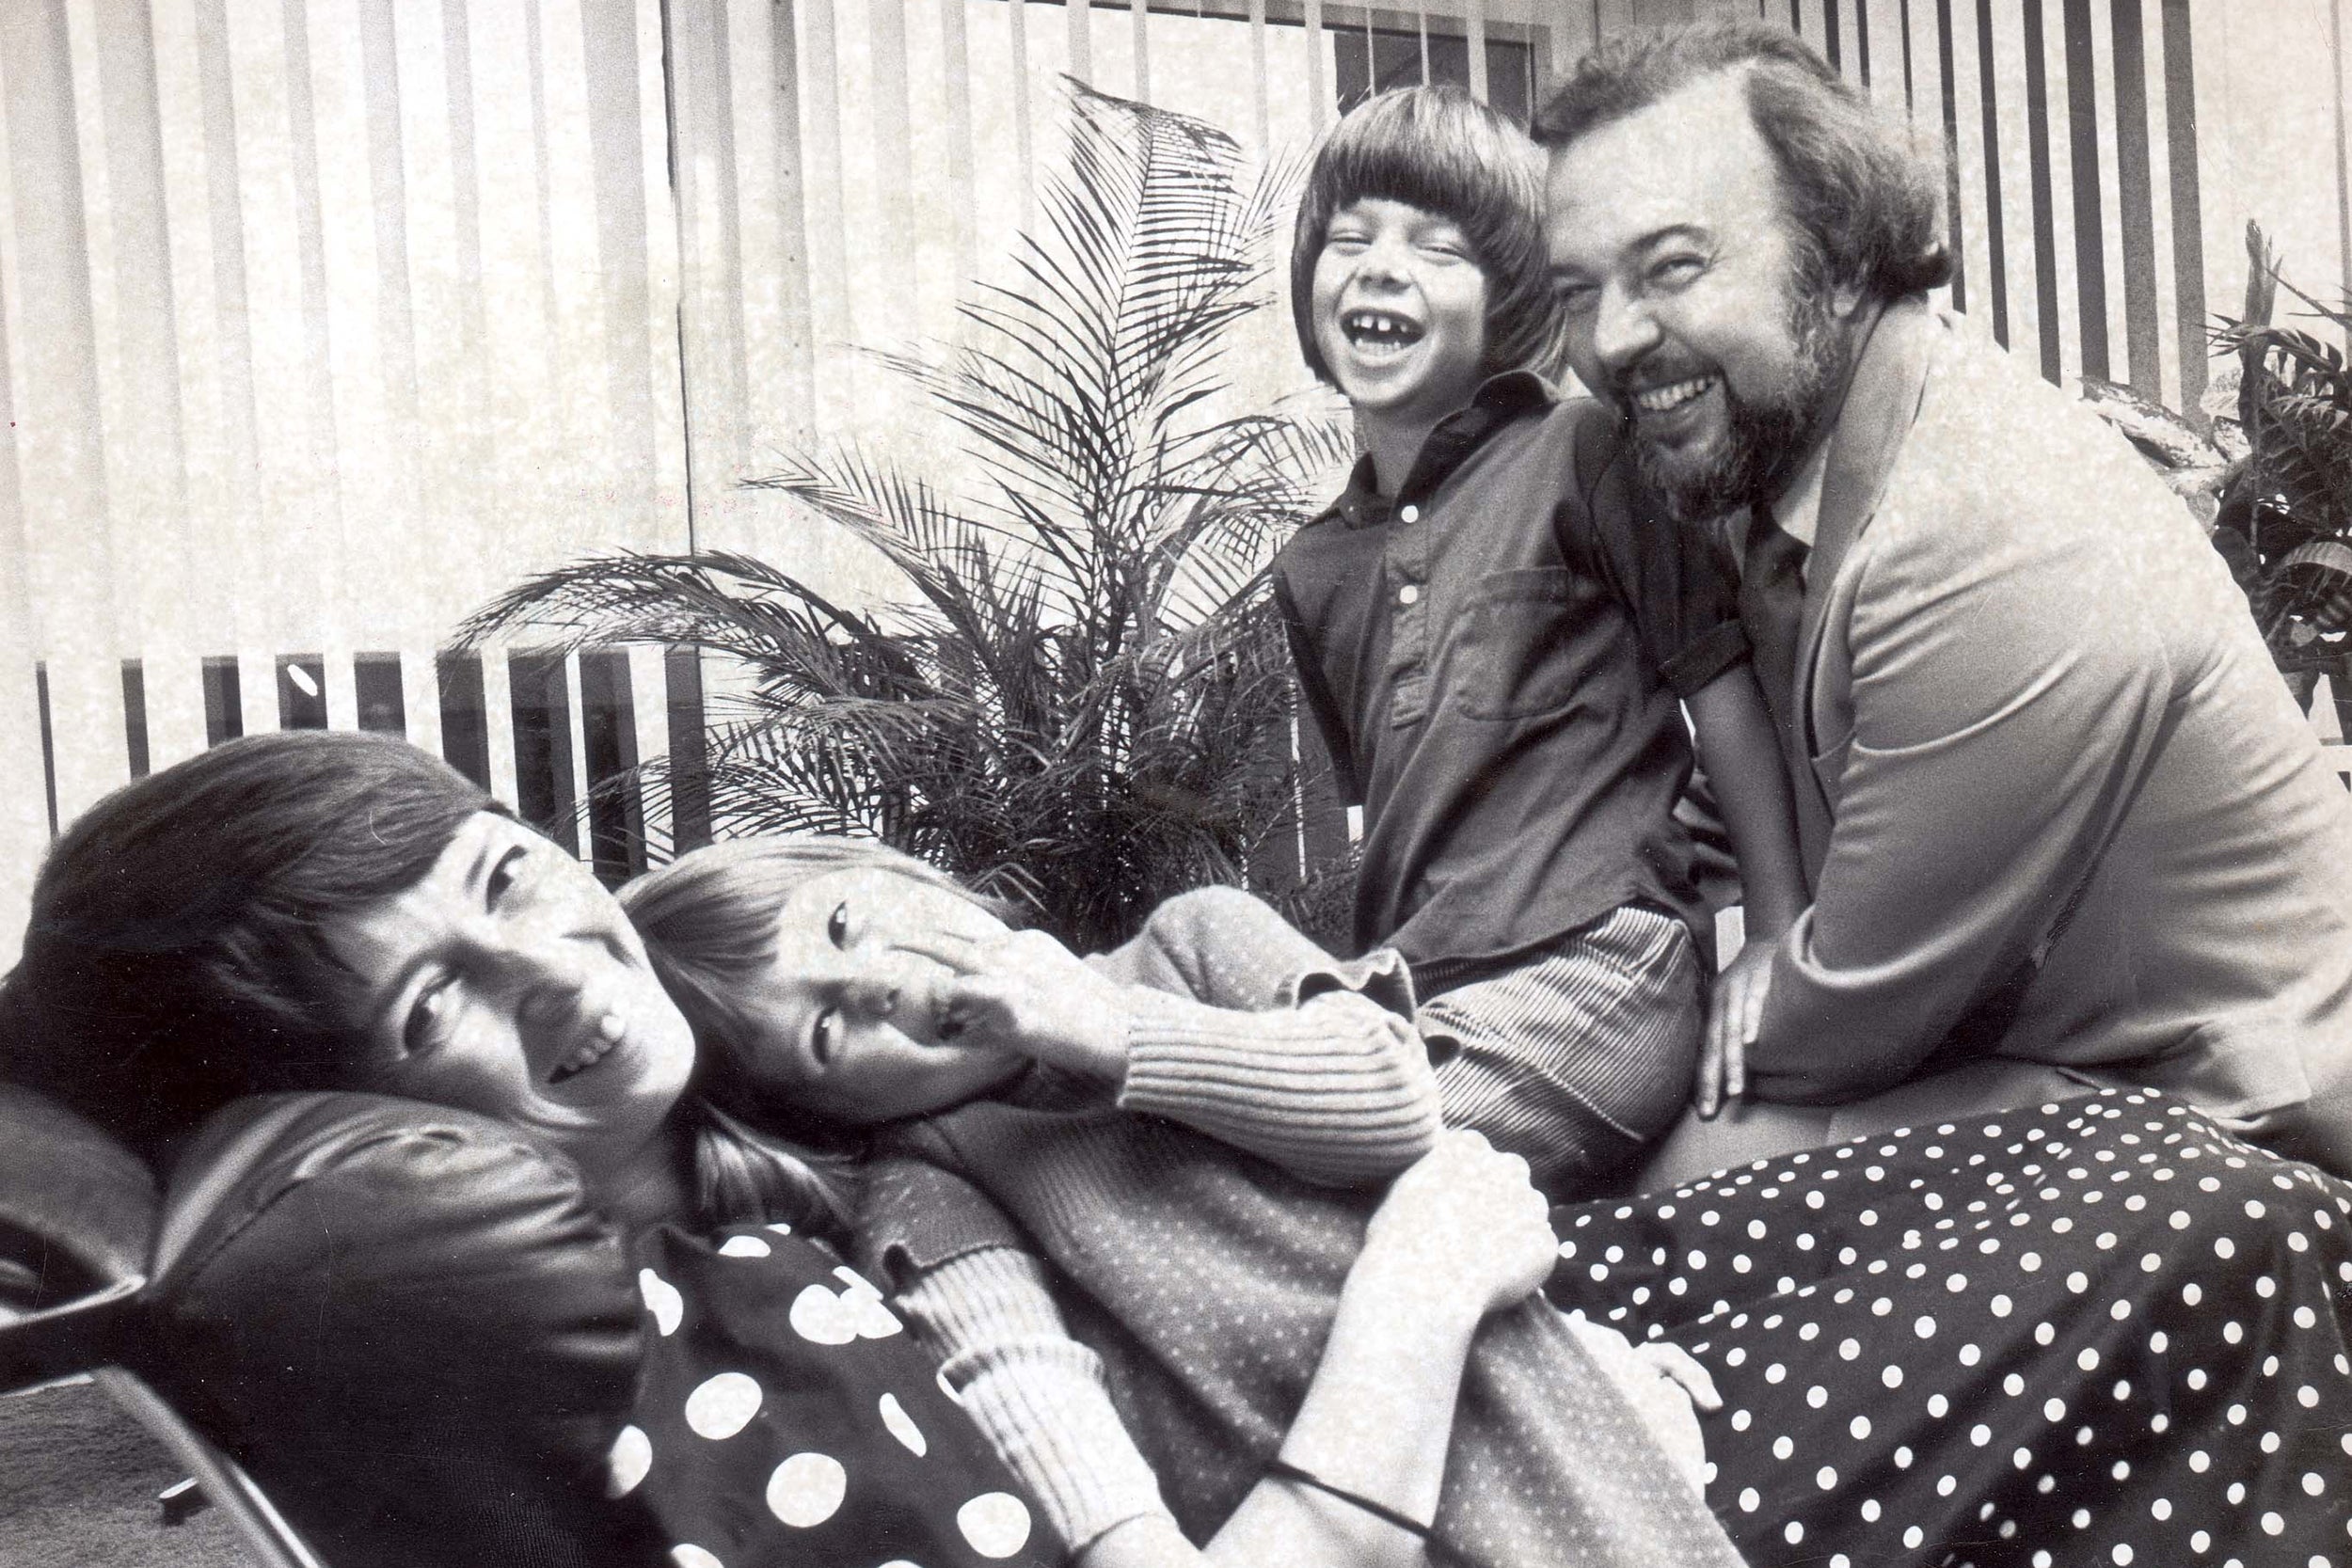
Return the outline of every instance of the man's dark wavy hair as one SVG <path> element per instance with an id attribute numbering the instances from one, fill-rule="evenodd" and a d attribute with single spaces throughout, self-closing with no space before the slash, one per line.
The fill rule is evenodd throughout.
<path id="1" fill-rule="evenodd" d="M 1762 22 L 1733 20 L 1661 32 L 1615 34 L 1582 58 L 1534 122 L 1537 144 L 1555 151 L 1704 79 L 1727 71 L 1741 71 L 1751 119 L 1776 160 L 1784 206 L 1804 239 L 1797 286 L 1814 291 L 1844 286 L 1883 302 L 1947 282 L 1953 268 L 1943 218 L 1944 173 L 1939 162 L 1917 151 L 1906 125 L 1884 115 L 1797 37 Z"/>
<path id="2" fill-rule="evenodd" d="M 1333 218 L 1344 208 L 1364 199 L 1393 199 L 1458 224 L 1487 281 L 1485 369 L 1488 374 L 1532 365 L 1546 354 L 1556 320 L 1546 275 L 1540 158 L 1518 126 L 1456 86 L 1399 87 L 1370 98 L 1344 115 L 1316 154 L 1297 214 L 1291 264 L 1292 307 L 1298 342 L 1309 370 L 1327 383 L 1332 375 L 1315 341 L 1312 303 L 1313 273 Z"/>

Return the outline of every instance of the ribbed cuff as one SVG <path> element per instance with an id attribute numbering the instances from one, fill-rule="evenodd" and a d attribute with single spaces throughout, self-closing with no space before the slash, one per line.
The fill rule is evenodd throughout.
<path id="1" fill-rule="evenodd" d="M 976 1347 L 946 1358 L 940 1373 L 992 1447 L 1032 1493 L 1050 1523 L 1073 1554 L 1119 1524 L 1145 1515 L 1169 1516 L 1154 1477 L 1136 1449 L 1110 1400 L 1097 1354 L 1070 1338 L 1048 1293 L 1037 1260 L 1011 1249 L 994 1248 L 966 1256 L 901 1296 L 899 1304 L 935 1343 Z"/>
<path id="2" fill-rule="evenodd" d="M 1251 1013 L 1215 1008 L 1162 993 L 1137 993 L 1130 1018 L 1128 1069 L 1117 1103 L 1125 1111 L 1161 1116 L 1263 1156 L 1312 1180 L 1344 1181 L 1393 1175 L 1426 1150 L 1440 1126 L 1439 1100 L 1424 1048 L 1407 1021 L 1352 990 L 1331 990 L 1292 1008 Z"/>

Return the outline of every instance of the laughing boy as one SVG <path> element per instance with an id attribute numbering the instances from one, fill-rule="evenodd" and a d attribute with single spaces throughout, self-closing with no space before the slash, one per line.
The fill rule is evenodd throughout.
<path id="1" fill-rule="evenodd" d="M 1307 365 L 1348 397 L 1367 448 L 1341 499 L 1284 546 L 1274 579 L 1306 699 L 1345 798 L 1365 810 L 1353 935 L 1403 952 L 1425 1000 L 1419 1022 L 1435 1053 L 1447 1118 L 1528 1158 L 1537 1183 L 1558 1200 L 1581 1196 L 1626 1170 L 1692 1090 L 1707 1112 L 1720 1093 L 1724 1048 L 1754 1030 L 1754 962 L 1736 962 L 1718 985 L 1712 1022 L 1704 1005 L 1707 910 L 1692 886 L 1690 842 L 1672 814 L 1692 771 L 1686 702 L 1741 863 L 1752 950 L 1767 955 L 1801 900 L 1793 825 L 1774 737 L 1749 668 L 1727 557 L 1675 527 L 1640 487 L 1613 411 L 1587 399 L 1557 404 L 1530 365 L 1552 341 L 1538 156 L 1516 128 L 1457 88 L 1416 87 L 1377 95 L 1345 116 L 1317 157 L 1298 214 L 1292 271 L 1294 318 Z"/>

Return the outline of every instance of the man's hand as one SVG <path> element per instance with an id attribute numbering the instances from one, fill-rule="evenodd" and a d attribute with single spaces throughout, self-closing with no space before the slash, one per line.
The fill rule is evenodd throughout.
<path id="1" fill-rule="evenodd" d="M 1769 990 L 1776 943 L 1752 942 L 1743 946 L 1731 964 L 1717 977 L 1710 995 L 1709 1015 L 1696 1075 L 1692 1100 L 1701 1118 L 1712 1118 L 1725 1103 L 1743 1098 L 1746 1085 L 1745 1051 L 1757 1037 Z"/>
<path id="2" fill-rule="evenodd" d="M 1031 929 L 979 940 L 948 932 L 898 940 L 897 946 L 935 961 L 953 973 L 941 988 L 947 1016 L 957 1026 L 956 1043 L 992 1046 L 1114 1086 L 1122 1083 L 1126 1072 L 1129 1011 L 1124 988 L 1096 973 L 1052 936 Z"/>

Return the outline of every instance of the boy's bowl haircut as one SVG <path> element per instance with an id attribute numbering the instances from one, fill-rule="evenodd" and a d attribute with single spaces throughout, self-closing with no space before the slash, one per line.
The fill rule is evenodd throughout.
<path id="1" fill-rule="evenodd" d="M 1315 156 L 1298 211 L 1291 265 L 1292 309 L 1300 350 L 1311 372 L 1328 384 L 1333 376 L 1315 341 L 1312 300 L 1314 269 L 1334 215 L 1356 201 L 1388 198 L 1442 216 L 1460 226 L 1487 281 L 1486 374 L 1534 365 L 1551 343 L 1555 314 L 1546 275 L 1541 154 L 1518 126 L 1456 86 L 1439 85 L 1393 88 L 1364 101 L 1341 119 Z"/>

